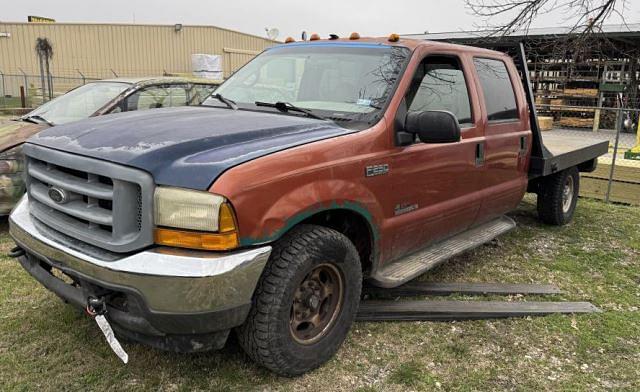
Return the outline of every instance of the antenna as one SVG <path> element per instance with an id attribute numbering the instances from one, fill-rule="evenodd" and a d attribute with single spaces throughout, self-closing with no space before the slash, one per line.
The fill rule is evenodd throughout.
<path id="1" fill-rule="evenodd" d="M 266 33 L 267 37 L 271 40 L 276 40 L 279 35 L 279 29 L 275 28 L 265 28 Z"/>

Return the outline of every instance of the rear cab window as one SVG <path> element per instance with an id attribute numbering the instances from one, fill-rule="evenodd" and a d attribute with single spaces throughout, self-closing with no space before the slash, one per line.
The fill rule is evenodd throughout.
<path id="1" fill-rule="evenodd" d="M 488 122 L 519 121 L 519 115 L 514 88 L 506 64 L 501 60 L 485 58 L 474 58 L 474 63 L 480 84 L 483 91 L 484 101 L 487 113 Z"/>

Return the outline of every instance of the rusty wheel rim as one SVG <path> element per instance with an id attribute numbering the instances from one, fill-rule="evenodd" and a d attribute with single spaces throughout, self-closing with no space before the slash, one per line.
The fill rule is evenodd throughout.
<path id="1" fill-rule="evenodd" d="M 308 345 L 317 342 L 331 330 L 340 312 L 343 300 L 344 287 L 342 274 L 333 264 L 325 263 L 314 267 L 305 277 L 295 291 L 290 314 L 290 332 L 295 341 L 301 344 Z"/>

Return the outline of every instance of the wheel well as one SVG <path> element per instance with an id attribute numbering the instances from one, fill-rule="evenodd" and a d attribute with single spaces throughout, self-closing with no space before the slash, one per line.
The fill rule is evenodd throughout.
<path id="1" fill-rule="evenodd" d="M 328 227 L 337 231 L 349 238 L 356 248 L 359 254 L 362 267 L 363 273 L 369 272 L 372 266 L 373 234 L 368 221 L 361 215 L 355 212 L 344 209 L 334 209 L 320 212 L 306 219 L 300 223 L 313 224 Z"/>

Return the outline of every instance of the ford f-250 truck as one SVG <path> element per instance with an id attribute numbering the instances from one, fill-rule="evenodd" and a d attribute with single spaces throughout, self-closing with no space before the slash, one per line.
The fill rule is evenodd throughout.
<path id="1" fill-rule="evenodd" d="M 580 171 L 591 171 L 608 146 L 579 140 L 543 138 L 538 128 L 526 69 L 519 72 L 512 58 L 502 53 L 470 47 L 389 37 L 366 40 L 355 35 L 349 38 L 282 44 L 266 50 L 227 80 L 203 106 L 118 114 L 56 127 L 39 133 L 25 144 L 27 193 L 10 217 L 10 232 L 18 247 L 12 252 L 35 279 L 71 304 L 107 318 L 117 335 L 167 350 L 197 351 L 221 348 L 234 328 L 240 344 L 253 360 L 279 374 L 298 375 L 325 363 L 341 345 L 357 313 L 364 278 L 381 287 L 394 287 L 416 277 L 451 256 L 488 241 L 516 226 L 505 214 L 516 207 L 527 191 L 537 193 L 540 219 L 559 226 L 570 221 L 576 206 Z"/>

